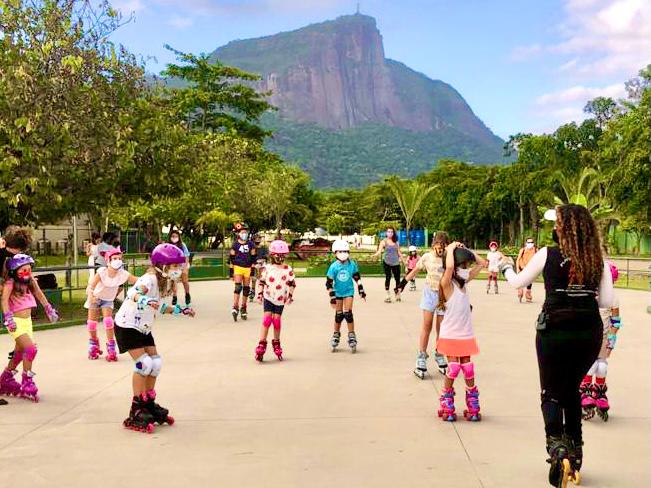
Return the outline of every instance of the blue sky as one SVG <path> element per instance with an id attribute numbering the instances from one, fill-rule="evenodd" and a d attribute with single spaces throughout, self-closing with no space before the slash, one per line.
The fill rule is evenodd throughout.
<path id="1" fill-rule="evenodd" d="M 498 135 L 504 138 L 518 132 L 547 132 L 566 122 L 583 119 L 582 109 L 587 100 L 602 95 L 618 98 L 625 95 L 624 82 L 651 61 L 651 0 L 360 0 L 361 12 L 375 17 L 383 37 L 386 56 L 398 60 L 430 77 L 450 83 L 463 95 L 477 115 Z M 160 72 L 174 57 L 162 47 L 165 43 L 186 52 L 209 52 L 232 40 L 263 36 L 355 12 L 357 0 L 113 0 L 112 4 L 134 19 L 115 33 L 114 39 L 139 55 L 156 58 L 146 61 L 150 72 Z"/>

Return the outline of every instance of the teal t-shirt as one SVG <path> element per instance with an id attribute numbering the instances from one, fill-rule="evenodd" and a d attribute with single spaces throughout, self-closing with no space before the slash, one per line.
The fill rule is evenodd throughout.
<path id="1" fill-rule="evenodd" d="M 350 259 L 343 263 L 338 260 L 334 261 L 330 266 L 326 276 L 334 281 L 334 286 L 335 296 L 338 298 L 350 297 L 354 295 L 354 285 L 353 274 L 360 272 L 356 262 Z"/>

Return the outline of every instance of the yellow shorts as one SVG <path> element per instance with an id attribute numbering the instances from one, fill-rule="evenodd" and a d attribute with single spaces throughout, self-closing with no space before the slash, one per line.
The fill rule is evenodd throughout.
<path id="1" fill-rule="evenodd" d="M 15 316 L 14 320 L 16 324 L 16 330 L 9 333 L 14 340 L 23 335 L 26 334 L 33 340 L 33 326 L 31 317 L 27 318 L 21 318 Z"/>
<path id="2" fill-rule="evenodd" d="M 249 278 L 251 275 L 251 267 L 242 267 L 235 265 L 233 267 L 233 275 L 236 276 L 242 276 L 245 278 Z"/>

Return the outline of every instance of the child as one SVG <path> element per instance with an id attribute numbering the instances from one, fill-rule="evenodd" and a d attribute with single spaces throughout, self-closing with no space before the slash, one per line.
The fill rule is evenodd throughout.
<path id="1" fill-rule="evenodd" d="M 584 378 L 580 386 L 582 408 L 584 421 L 590 419 L 597 413 L 603 421 L 608 421 L 609 402 L 606 394 L 607 390 L 606 379 L 608 368 L 608 359 L 615 347 L 619 330 L 622 326 L 619 310 L 619 299 L 614 295 L 612 308 L 599 308 L 603 324 L 603 342 L 598 357 Z M 609 263 L 613 283 L 618 279 L 618 270 L 614 263 Z"/>
<path id="2" fill-rule="evenodd" d="M 251 280 L 249 296 L 249 301 L 253 302 L 256 296 L 255 291 L 257 288 L 257 279 L 262 269 L 266 264 L 267 250 L 262 247 L 262 236 L 259 234 L 255 234 L 253 241 L 255 246 L 256 252 L 256 259 L 252 267 Z"/>
<path id="3" fill-rule="evenodd" d="M 151 253 L 151 268 L 136 281 L 116 315 L 115 335 L 120 353 L 128 352 L 134 361 L 135 365 L 132 381 L 133 395 L 129 417 L 122 422 L 126 428 L 151 433 L 154 429 L 154 423 L 173 425 L 174 419 L 168 415 L 169 411 L 155 402 L 156 394 L 155 385 L 162 366 L 162 360 L 158 353 L 151 330 L 156 313 L 164 314 L 183 315 L 194 317 L 195 313 L 193 309 L 178 305 L 171 306 L 161 300 L 172 293 L 172 283 L 180 281 L 182 274 L 182 266 L 185 261 L 185 257 L 181 249 L 172 244 L 165 243 L 157 246 Z"/>
<path id="4" fill-rule="evenodd" d="M 409 254 L 406 263 L 406 274 L 410 274 L 413 269 L 415 269 L 417 263 L 419 258 L 416 246 L 412 245 L 408 247 Z M 409 281 L 410 283 L 410 291 L 416 291 L 415 273 Z"/>
<path id="5" fill-rule="evenodd" d="M 247 302 L 250 292 L 250 285 L 252 266 L 256 258 L 256 249 L 254 243 L 249 240 L 248 225 L 241 223 L 236 223 L 233 230 L 237 236 L 233 243 L 229 256 L 230 269 L 229 270 L 230 275 L 234 282 L 234 299 L 232 311 L 233 320 L 236 322 L 239 314 L 243 320 L 247 320 Z M 241 305 L 239 296 L 243 294 Z"/>
<path id="6" fill-rule="evenodd" d="M 289 252 L 289 248 L 286 242 L 280 240 L 276 240 L 271 243 L 269 248 L 271 263 L 262 268 L 258 280 L 260 287 L 258 297 L 264 308 L 263 321 L 259 343 L 255 351 L 255 359 L 261 362 L 266 351 L 269 328 L 273 323 L 274 331 L 274 338 L 272 342 L 273 350 L 279 360 L 282 360 L 282 349 L 280 343 L 281 317 L 285 305 L 290 305 L 293 301 L 293 293 L 296 287 L 294 273 L 291 267 L 283 263 Z"/>
<path id="7" fill-rule="evenodd" d="M 498 278 L 499 264 L 502 258 L 503 258 L 503 254 L 498 250 L 498 243 L 495 241 L 491 241 L 489 245 L 489 252 L 487 253 L 488 269 L 489 274 L 487 288 L 486 293 L 489 294 L 492 280 L 495 284 L 495 294 L 498 294 Z"/>
<path id="8" fill-rule="evenodd" d="M 453 242 L 446 249 L 444 260 L 445 269 L 439 288 L 440 307 L 446 311 L 441 324 L 440 336 L 437 342 L 437 350 L 448 357 L 448 368 L 440 401 L 439 417 L 446 421 L 456 421 L 454 400 L 455 392 L 453 386 L 454 380 L 462 371 L 466 382 L 466 409 L 463 416 L 468 420 L 475 421 L 481 420 L 478 390 L 474 378 L 474 366 L 471 357 L 479 353 L 472 326 L 471 309 L 467 287 L 465 285 L 475 277 L 486 263 L 483 259 L 457 242 Z"/>
<path id="9" fill-rule="evenodd" d="M 185 257 L 185 262 L 182 269 L 183 269 L 181 280 L 185 293 L 185 308 L 191 307 L 191 299 L 189 283 L 190 251 L 182 239 L 180 231 L 175 229 L 169 233 L 169 242 L 182 250 Z M 172 305 L 176 305 L 178 301 L 176 290 L 176 283 L 173 283 L 172 293 L 173 291 L 172 301 Z"/>
<path id="10" fill-rule="evenodd" d="M 0 394 L 19 396 L 38 403 L 38 389 L 33 380 L 34 374 L 32 370 L 33 362 L 37 354 L 37 347 L 33 340 L 33 328 L 31 316 L 31 310 L 37 306 L 36 299 L 41 303 L 50 322 L 56 322 L 58 318 L 58 313 L 49 303 L 32 274 L 32 268 L 35 264 L 33 259 L 25 254 L 17 254 L 6 261 L 6 278 L 2 291 L 2 309 L 5 326 L 15 342 L 15 348 L 7 366 L 0 377 Z M 20 385 L 14 380 L 16 369 L 21 360 L 23 365 L 22 381 Z"/>
<path id="11" fill-rule="evenodd" d="M 439 285 L 443 272 L 443 266 L 442 255 L 450 240 L 445 232 L 438 231 L 434 237 L 431 250 L 425 253 L 417 262 L 413 270 L 407 274 L 400 284 L 400 288 L 404 289 L 410 279 L 414 278 L 418 271 L 425 270 L 427 274 L 420 304 L 423 314 L 423 322 L 420 336 L 416 367 L 413 373 L 423 380 L 427 371 L 428 346 L 435 315 L 436 315 L 436 337 L 438 341 L 441 322 L 444 312 L 438 308 L 439 301 Z M 445 356 L 435 350 L 435 360 L 441 374 L 445 374 L 448 366 Z"/>
<path id="12" fill-rule="evenodd" d="M 340 341 L 340 332 L 342 321 L 346 320 L 348 327 L 348 344 L 352 352 L 356 353 L 357 340 L 354 328 L 354 321 L 352 309 L 354 298 L 354 282 L 357 282 L 358 293 L 362 299 L 366 301 L 366 294 L 363 287 L 357 263 L 349 258 L 350 247 L 348 242 L 343 240 L 336 240 L 332 246 L 332 250 L 335 255 L 336 259 L 330 266 L 327 273 L 326 288 L 329 293 L 331 306 L 335 311 L 334 331 L 331 341 L 332 352 L 336 351 Z"/>
<path id="13" fill-rule="evenodd" d="M 119 247 L 107 250 L 102 256 L 107 264 L 107 267 L 100 267 L 89 283 L 86 291 L 88 298 L 84 306 L 88 309 L 87 324 L 87 329 L 90 335 L 88 353 L 88 358 L 95 361 L 103 353 L 100 349 L 97 333 L 98 320 L 101 313 L 106 334 L 107 362 L 117 362 L 116 344 L 114 338 L 114 323 L 113 316 L 114 302 L 120 288 L 125 283 L 134 284 L 138 279 L 123 268 L 122 253 Z"/>

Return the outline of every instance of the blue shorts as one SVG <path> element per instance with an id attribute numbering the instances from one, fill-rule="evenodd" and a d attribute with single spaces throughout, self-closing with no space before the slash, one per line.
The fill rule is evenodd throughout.
<path id="1" fill-rule="evenodd" d="M 438 310 L 439 296 L 438 292 L 431 289 L 429 286 L 424 286 L 420 306 L 421 309 L 439 315 L 444 315 L 444 311 Z"/>
<path id="2" fill-rule="evenodd" d="M 114 307 L 114 301 L 110 300 L 96 299 L 95 303 L 91 303 L 88 299 L 84 305 L 86 309 L 95 309 L 108 308 L 113 309 Z"/>

